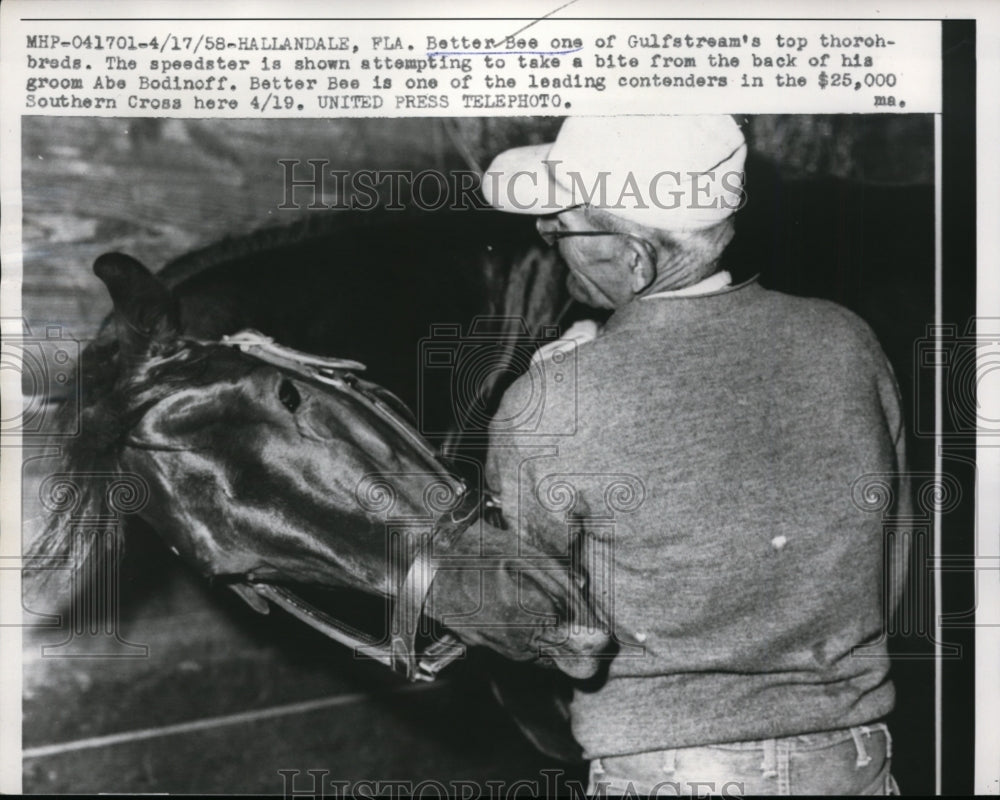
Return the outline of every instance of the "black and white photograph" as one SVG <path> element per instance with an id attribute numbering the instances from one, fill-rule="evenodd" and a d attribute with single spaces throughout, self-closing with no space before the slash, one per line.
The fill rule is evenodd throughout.
<path id="1" fill-rule="evenodd" d="M 936 112 L 915 101 L 891 36 L 836 20 L 820 38 L 758 19 L 745 36 L 715 38 L 679 14 L 635 2 L 615 21 L 636 35 L 590 34 L 597 3 L 491 16 L 497 40 L 462 39 L 457 7 L 411 15 L 444 19 L 438 36 L 408 34 L 397 4 L 374 4 L 363 35 L 320 14 L 288 48 L 261 14 L 205 13 L 206 39 L 190 43 L 165 13 L 154 39 L 115 40 L 86 25 L 66 48 L 44 27 L 47 5 L 18 4 L 18 66 L 16 135 L 4 125 L 3 565 L 5 642 L 3 728 L 19 773 L 4 784 L 26 794 L 263 794 L 288 797 L 968 794 L 1000 792 L 1000 754 L 985 737 L 997 621 L 997 548 L 985 546 L 983 493 L 996 487 L 989 406 L 997 330 L 984 306 L 977 188 L 997 178 L 978 162 L 979 20 L 934 21 L 937 51 L 922 53 L 941 77 Z M 768 110 L 751 88 L 758 72 L 779 86 L 873 97 L 872 111 Z M 746 105 L 707 110 L 685 102 L 688 77 L 715 72 Z M 655 83 L 657 102 L 624 101 L 614 114 L 588 108 L 587 98 L 630 91 L 630 81 Z M 490 58 L 519 62 L 530 79 L 500 77 L 465 95 Z M 759 30 L 794 54 L 767 66 Z M 217 18 L 256 19 L 242 40 Z M 383 59 L 370 73 L 355 40 Z M 198 11 L 166 7 L 192 25 Z"/>

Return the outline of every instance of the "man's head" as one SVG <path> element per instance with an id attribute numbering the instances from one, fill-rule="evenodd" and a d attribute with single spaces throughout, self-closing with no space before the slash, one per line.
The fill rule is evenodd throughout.
<path id="1" fill-rule="evenodd" d="M 544 239 L 558 246 L 571 271 L 569 291 L 577 300 L 599 307 L 617 308 L 639 295 L 691 285 L 716 271 L 722 253 L 733 234 L 732 215 L 743 201 L 742 182 L 746 146 L 742 133 L 730 117 L 644 117 L 623 116 L 606 118 L 569 118 L 554 143 L 513 149 L 500 154 L 491 165 L 482 185 L 490 203 L 501 210 L 538 216 L 537 226 Z"/>

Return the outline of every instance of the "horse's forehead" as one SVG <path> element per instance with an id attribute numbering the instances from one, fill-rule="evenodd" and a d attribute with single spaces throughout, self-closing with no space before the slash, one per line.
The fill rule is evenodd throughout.
<path id="1" fill-rule="evenodd" d="M 184 353 L 147 365 L 144 372 L 136 383 L 126 406 L 127 427 L 135 436 L 153 431 L 163 432 L 180 430 L 181 423 L 193 424 L 207 423 L 216 417 L 258 404 L 260 392 L 253 385 L 260 382 L 260 376 L 255 375 L 255 365 L 238 358 L 225 358 L 230 355 L 224 351 L 209 357 Z"/>
<path id="2" fill-rule="evenodd" d="M 256 365 L 254 361 L 233 348 L 195 343 L 186 343 L 172 353 L 151 358 L 135 367 L 135 373 L 128 378 L 135 385 L 143 387 L 138 396 L 153 391 L 157 391 L 168 396 L 171 389 L 181 390 L 193 386 L 206 385 L 240 377 L 251 372 Z"/>
<path id="3" fill-rule="evenodd" d="M 323 425 L 324 438 L 343 436 L 351 440 L 353 431 L 363 438 L 369 428 L 381 431 L 384 421 L 370 409 L 358 392 L 354 391 L 347 380 L 325 379 L 313 373 L 307 366 L 302 369 L 265 362 L 225 346 L 197 354 L 189 360 L 163 364 L 147 372 L 147 389 L 137 397 L 133 408 L 140 413 L 141 427 L 178 431 L 184 425 L 208 424 L 228 416 L 234 424 L 232 434 L 234 438 L 241 438 L 239 423 L 266 418 L 275 429 L 317 430 L 315 424 L 324 419 L 331 425 Z M 297 409 L 283 407 L 278 392 L 286 381 L 293 383 L 302 406 Z M 314 425 L 303 427 L 303 420 L 308 418 Z M 333 420 L 340 420 L 342 424 L 334 425 Z"/>
<path id="4" fill-rule="evenodd" d="M 356 386 L 346 373 L 317 374 L 306 365 L 301 370 L 260 360 L 229 347 L 196 350 L 172 364 L 165 362 L 159 375 L 148 373 L 171 387 L 159 390 L 159 398 L 146 406 L 132 438 L 153 450 L 161 445 L 164 450 L 187 448 L 208 458 L 267 460 L 285 448 L 288 457 L 280 460 L 301 466 L 311 462 L 310 474 L 328 476 L 331 470 L 341 469 L 361 475 L 382 469 L 437 472 L 431 457 L 399 430 L 408 426 L 384 399 Z M 297 388 L 290 394 L 282 384 L 290 380 Z"/>

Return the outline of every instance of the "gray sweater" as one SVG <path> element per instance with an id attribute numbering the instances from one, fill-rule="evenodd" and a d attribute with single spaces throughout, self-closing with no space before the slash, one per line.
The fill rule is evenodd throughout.
<path id="1" fill-rule="evenodd" d="M 492 432 L 487 480 L 498 493 L 513 531 L 552 553 L 565 553 L 575 531 L 582 528 L 611 565 L 608 579 L 591 573 L 595 591 L 623 644 L 602 678 L 578 685 L 571 707 L 573 731 L 590 758 L 652 750 L 793 735 L 865 724 L 886 715 L 894 704 L 883 617 L 898 602 L 900 586 L 883 586 L 886 572 L 881 517 L 852 501 L 852 484 L 863 475 L 904 470 L 904 438 L 898 391 L 888 362 L 869 327 L 849 311 L 828 301 L 798 298 L 766 290 L 753 281 L 708 295 L 638 300 L 615 312 L 598 338 L 577 348 L 574 381 L 572 360 L 535 366 L 506 392 Z M 639 486 L 640 496 L 606 494 L 614 482 Z M 895 486 L 898 502 L 909 503 L 907 483 Z M 572 485 L 571 508 L 559 486 Z M 513 434 L 511 420 L 528 420 Z"/>

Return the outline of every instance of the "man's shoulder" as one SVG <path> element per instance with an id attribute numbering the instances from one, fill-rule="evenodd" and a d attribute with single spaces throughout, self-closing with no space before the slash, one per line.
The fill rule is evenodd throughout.
<path id="1" fill-rule="evenodd" d="M 557 431 L 573 427 L 577 411 L 578 372 L 577 345 L 574 341 L 561 344 L 555 351 L 530 361 L 526 370 L 505 389 L 491 423 L 491 430 L 494 434 L 505 433 L 542 435 L 550 429 Z"/>
<path id="2" fill-rule="evenodd" d="M 758 295 L 765 306 L 778 312 L 801 316 L 807 316 L 818 315 L 832 319 L 839 319 L 848 324 L 856 324 L 865 325 L 864 321 L 856 314 L 844 306 L 831 300 L 819 297 L 797 295 L 774 289 L 762 288 Z"/>
<path id="3" fill-rule="evenodd" d="M 836 302 L 823 298 L 794 295 L 774 290 L 766 289 L 760 294 L 766 315 L 790 324 L 799 325 L 804 337 L 813 334 L 823 339 L 816 342 L 828 345 L 839 339 L 846 344 L 858 344 L 868 348 L 874 347 L 881 350 L 876 337 L 870 325 L 859 314 Z"/>

